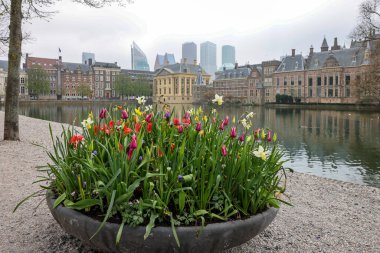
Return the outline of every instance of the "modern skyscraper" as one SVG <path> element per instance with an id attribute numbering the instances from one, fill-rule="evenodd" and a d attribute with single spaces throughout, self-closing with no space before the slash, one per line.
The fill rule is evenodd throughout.
<path id="1" fill-rule="evenodd" d="M 82 52 L 82 64 L 91 65 L 95 63 L 95 54 L 93 53 L 86 52 Z"/>
<path id="2" fill-rule="evenodd" d="M 174 54 L 171 54 L 165 53 L 165 55 L 161 55 L 157 54 L 155 62 L 154 70 L 156 70 L 163 67 L 167 65 L 174 64 L 176 63 L 175 60 Z"/>
<path id="3" fill-rule="evenodd" d="M 215 44 L 211 42 L 207 41 L 205 42 L 200 44 L 200 64 L 203 69 L 209 74 L 212 76 L 212 80 L 214 78 L 216 70 L 217 70 L 216 61 L 216 44 Z"/>
<path id="4" fill-rule="evenodd" d="M 138 46 L 133 40 L 133 42 L 131 48 L 131 66 L 132 70 L 139 70 L 148 71 L 150 70 L 146 55 L 144 53 Z"/>
<path id="5" fill-rule="evenodd" d="M 223 45 L 222 48 L 222 65 L 230 65 L 230 64 L 234 65 L 235 63 L 235 47 L 234 47 L 230 45 Z"/>
<path id="6" fill-rule="evenodd" d="M 197 59 L 197 45 L 193 42 L 187 42 L 182 44 L 182 61 L 186 58 L 187 63 L 193 64 Z"/>

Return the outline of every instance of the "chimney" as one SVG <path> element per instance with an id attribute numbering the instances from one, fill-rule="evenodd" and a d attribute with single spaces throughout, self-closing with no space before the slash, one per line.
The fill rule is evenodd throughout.
<path id="1" fill-rule="evenodd" d="M 334 47 L 337 47 L 338 45 L 337 41 L 337 37 L 335 37 L 334 40 Z"/>
<path id="2" fill-rule="evenodd" d="M 312 55 L 313 53 L 313 46 L 311 44 L 309 55 Z"/>
<path id="3" fill-rule="evenodd" d="M 197 64 L 197 60 L 195 58 L 194 60 L 193 63 L 194 61 L 194 66 L 198 65 Z"/>
<path id="4" fill-rule="evenodd" d="M 59 56 L 59 61 L 62 62 L 62 56 Z"/>
<path id="5" fill-rule="evenodd" d="M 295 49 L 292 49 L 292 57 L 296 56 L 295 55 Z"/>
<path id="6" fill-rule="evenodd" d="M 114 62 L 115 65 L 117 65 L 117 62 Z"/>
<path id="7" fill-rule="evenodd" d="M 238 67 L 238 63 L 235 63 L 235 69 L 239 68 Z"/>

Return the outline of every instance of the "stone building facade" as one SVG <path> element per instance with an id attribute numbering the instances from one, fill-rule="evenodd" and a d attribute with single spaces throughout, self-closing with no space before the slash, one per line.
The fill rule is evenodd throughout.
<path id="1" fill-rule="evenodd" d="M 204 70 L 198 65 L 182 63 L 175 63 L 177 64 L 168 65 L 156 71 L 153 82 L 153 102 L 172 104 L 181 104 L 192 103 L 198 99 L 194 91 L 197 92 L 197 87 L 200 92 L 199 87 L 194 85 L 202 85 L 197 83 L 198 78 L 198 74 L 200 71 L 204 85 L 208 85 L 210 80 L 210 75 L 206 74 Z"/>
<path id="2" fill-rule="evenodd" d="M 8 61 L 0 60 L 0 102 L 5 100 L 6 88 L 7 84 L 8 68 Z M 26 72 L 21 69 L 20 70 L 20 78 L 19 97 L 24 99 L 28 96 L 27 81 L 27 76 Z"/>
<path id="3" fill-rule="evenodd" d="M 93 83 L 95 84 L 94 91 L 94 98 L 103 98 L 108 99 L 115 98 L 116 96 L 115 88 L 114 83 L 115 85 L 116 76 L 120 74 L 121 69 L 116 62 L 114 63 L 97 62 L 92 65 L 93 77 Z"/>
<path id="4" fill-rule="evenodd" d="M 90 93 L 83 95 L 89 98 L 92 98 L 94 93 L 93 89 L 92 74 L 91 68 L 89 65 L 76 63 L 71 63 L 63 62 L 62 65 L 61 75 L 62 87 L 62 95 L 63 99 L 76 99 L 81 98 L 82 95 L 80 90 L 80 86 L 85 86 L 89 87 Z"/>

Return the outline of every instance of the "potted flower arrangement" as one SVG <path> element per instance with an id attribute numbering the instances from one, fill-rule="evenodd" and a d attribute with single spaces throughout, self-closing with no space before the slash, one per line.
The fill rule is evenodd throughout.
<path id="1" fill-rule="evenodd" d="M 103 108 L 96 117 L 91 112 L 87 119 L 83 120 L 81 129 L 71 127 L 63 130 L 61 137 L 52 137 L 54 148 L 49 154 L 52 162 L 47 166 L 49 184 L 47 196 L 48 205 L 54 217 L 68 233 L 75 235 L 94 248 L 116 252 L 215 252 L 241 244 L 262 231 L 275 217 L 280 202 L 285 202 L 278 196 L 285 191 L 285 175 L 281 153 L 276 144 L 276 135 L 265 129 L 252 130 L 253 113 L 247 113 L 237 120 L 227 117 L 221 119 L 215 108 L 206 113 L 200 108 L 184 112 L 182 118 L 176 118 L 170 109 L 164 106 L 162 111 L 146 106 L 144 97 L 139 97 L 136 109 L 117 106 L 109 110 Z M 220 106 L 223 102 L 222 97 L 217 95 L 213 101 Z M 237 125 L 243 130 L 238 133 Z"/>

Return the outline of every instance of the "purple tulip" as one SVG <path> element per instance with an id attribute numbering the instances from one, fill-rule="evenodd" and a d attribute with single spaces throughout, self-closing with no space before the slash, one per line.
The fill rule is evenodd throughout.
<path id="1" fill-rule="evenodd" d="M 123 110 L 122 113 L 122 119 L 126 120 L 127 118 L 128 120 L 128 114 L 126 110 Z"/>
<path id="2" fill-rule="evenodd" d="M 179 134 L 183 133 L 184 128 L 182 127 L 184 126 L 180 125 L 178 127 L 178 132 Z"/>
<path id="3" fill-rule="evenodd" d="M 245 138 L 245 132 L 244 134 L 243 132 L 239 138 L 240 141 L 243 142 L 244 142 Z"/>
<path id="4" fill-rule="evenodd" d="M 232 138 L 236 138 L 237 134 L 236 131 L 236 127 L 232 127 L 231 130 L 230 137 Z"/>
<path id="5" fill-rule="evenodd" d="M 147 123 L 151 122 L 152 117 L 152 113 L 151 113 L 147 115 L 145 119 L 147 121 L 145 122 L 149 122 Z"/>
<path id="6" fill-rule="evenodd" d="M 199 121 L 196 126 L 196 131 L 198 131 L 198 133 L 201 129 L 201 124 Z"/>
<path id="7" fill-rule="evenodd" d="M 106 117 L 107 109 L 106 108 L 102 108 L 99 114 L 100 119 L 102 119 Z"/>

